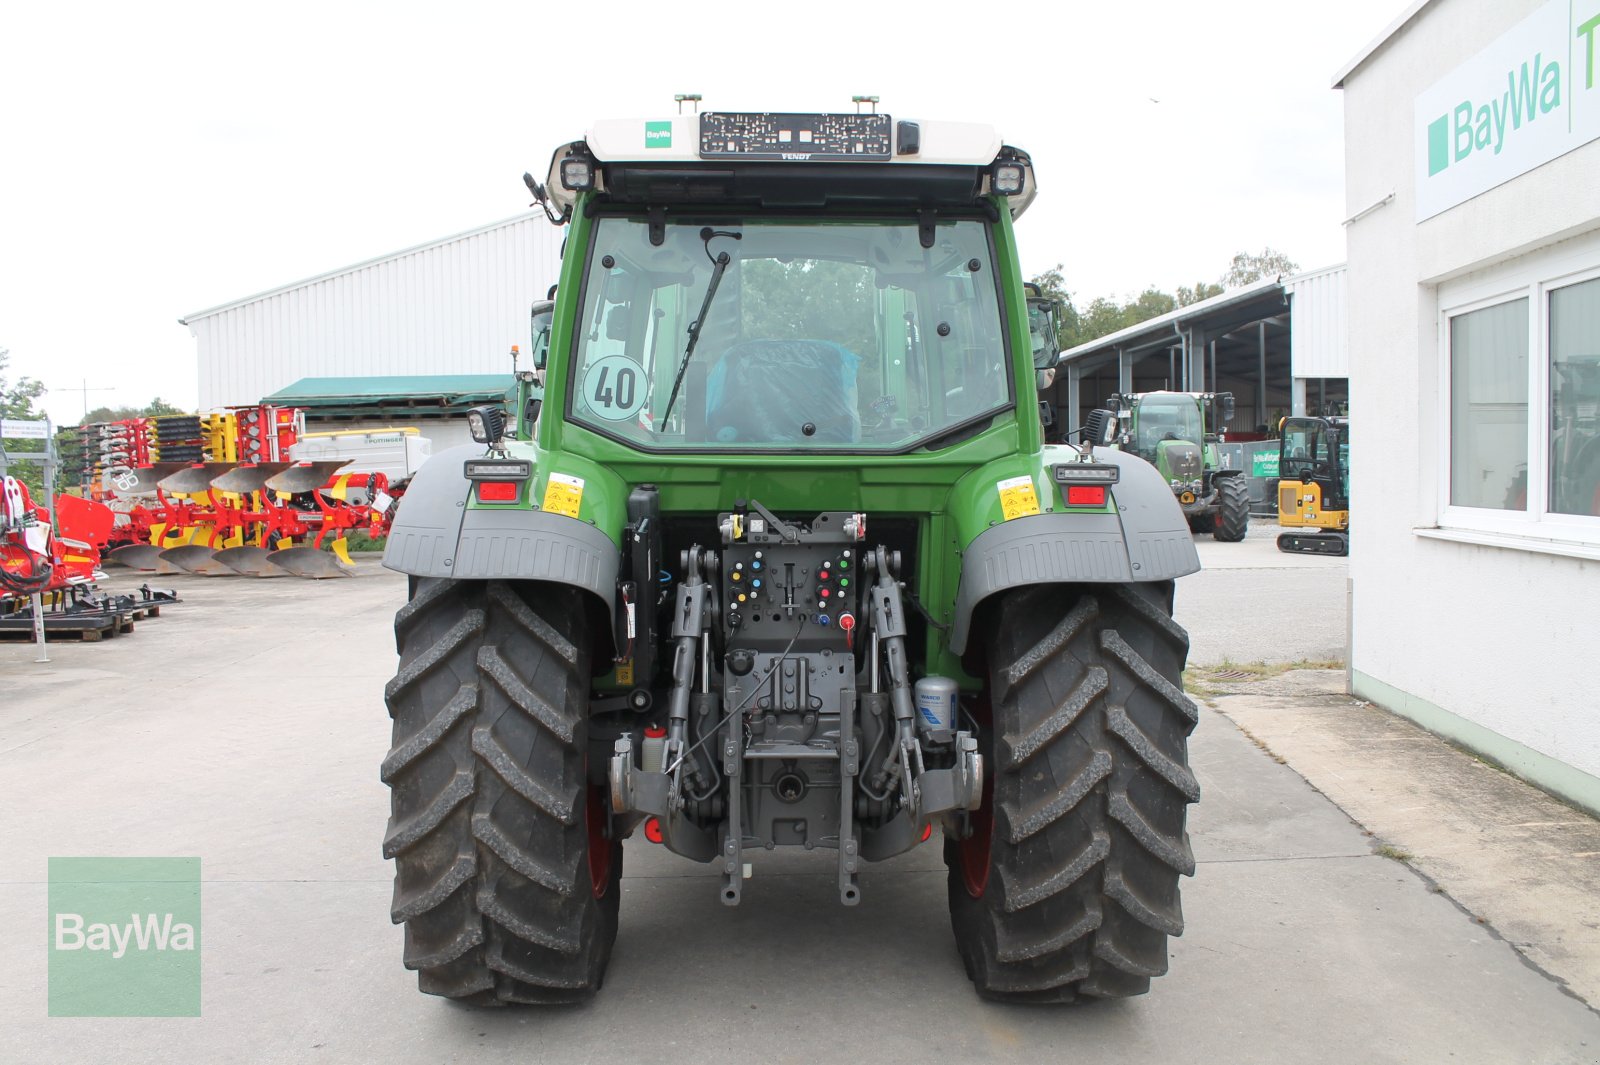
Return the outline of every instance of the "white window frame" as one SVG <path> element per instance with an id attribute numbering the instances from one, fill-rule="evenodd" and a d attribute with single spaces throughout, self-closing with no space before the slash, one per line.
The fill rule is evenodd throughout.
<path id="1" fill-rule="evenodd" d="M 1438 432 L 1437 530 L 1418 529 L 1418 533 L 1535 551 L 1593 557 L 1600 546 L 1600 517 L 1550 513 L 1551 424 L 1549 303 L 1551 291 L 1600 277 L 1600 234 L 1580 238 L 1438 286 L 1439 387 Z M 1453 397 L 1451 331 L 1454 317 L 1524 298 L 1528 300 L 1529 355 L 1528 466 L 1527 508 L 1521 512 L 1458 506 L 1451 503 Z"/>

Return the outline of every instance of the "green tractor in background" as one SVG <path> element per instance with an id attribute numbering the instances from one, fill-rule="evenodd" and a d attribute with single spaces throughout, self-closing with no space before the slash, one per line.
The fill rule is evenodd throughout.
<path id="1" fill-rule="evenodd" d="M 1193 532 L 1210 532 L 1218 542 L 1240 542 L 1247 535 L 1249 512 L 1249 491 L 1242 471 L 1224 468 L 1218 447 L 1226 425 L 1234 415 L 1233 393 L 1155 392 L 1114 395 L 1107 402 L 1124 427 L 1118 443 L 1155 466 L 1173 491 Z"/>
<path id="2" fill-rule="evenodd" d="M 862 902 L 864 867 L 924 845 L 943 846 L 951 923 L 966 972 L 983 997 L 1038 1004 L 1141 994 L 1167 966 L 1167 939 L 1183 930 L 1178 881 L 1195 869 L 1184 821 L 1200 791 L 1186 754 L 1198 712 L 1181 688 L 1189 638 L 1172 617 L 1176 579 L 1199 568 L 1194 542 L 1162 474 L 1111 446 L 1116 419 L 1096 410 L 1070 443 L 1047 444 L 1036 402 L 1040 376 L 1056 359 L 1031 341 L 1030 314 L 1012 227 L 1036 192 L 1032 161 L 986 126 L 850 114 L 705 113 L 601 123 L 555 152 L 546 182 L 524 179 L 567 238 L 557 289 L 515 412 L 481 407 L 468 416 L 476 443 L 435 454 L 416 476 L 396 515 L 383 563 L 411 578 L 395 623 L 400 667 L 385 691 L 394 741 L 380 771 L 392 794 L 384 854 L 396 863 L 391 919 L 405 926 L 404 960 L 425 992 L 485 1005 L 582 1001 L 600 989 L 616 933 L 624 851 L 656 845 L 710 867 L 719 902 L 738 906 L 767 852 L 780 847 L 829 855 L 830 893 L 845 907 Z M 690 1002 L 694 973 L 727 953 L 729 930 L 707 916 L 696 953 L 675 960 Z"/>

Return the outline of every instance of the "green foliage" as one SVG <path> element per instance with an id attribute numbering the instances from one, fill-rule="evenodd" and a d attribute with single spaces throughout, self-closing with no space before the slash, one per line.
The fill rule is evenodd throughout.
<path id="1" fill-rule="evenodd" d="M 1185 286 L 1179 286 L 1176 295 L 1176 307 L 1186 307 L 1221 294 L 1225 291 L 1223 285 L 1200 281 L 1192 288 Z"/>
<path id="2" fill-rule="evenodd" d="M 4 372 L 9 362 L 9 350 L 0 346 L 0 415 L 14 419 L 32 419 L 41 417 L 42 413 L 34 409 L 33 402 L 43 395 L 45 388 L 41 382 L 29 377 L 20 377 L 14 385 L 10 384 Z"/>
<path id="3" fill-rule="evenodd" d="M 21 377 L 12 385 L 4 372 L 9 362 L 9 350 L 0 346 L 0 417 L 19 420 L 33 420 L 42 418 L 45 414 L 33 406 L 34 402 L 46 391 L 42 383 L 29 377 Z M 3 443 L 10 462 L 7 472 L 25 484 L 30 494 L 42 503 L 43 463 L 25 459 L 28 453 L 45 451 L 45 442 L 41 440 L 8 440 Z"/>
<path id="4" fill-rule="evenodd" d="M 1235 255 L 1221 280 L 1224 287 L 1230 289 L 1245 286 L 1267 277 L 1295 273 L 1299 268 L 1288 256 L 1269 247 L 1255 255 L 1243 252 Z"/>
<path id="5" fill-rule="evenodd" d="M 119 406 L 115 407 L 103 406 L 90 410 L 83 420 L 82 424 L 89 424 L 127 420 L 137 418 L 188 413 L 156 396 L 149 403 L 142 407 Z"/>

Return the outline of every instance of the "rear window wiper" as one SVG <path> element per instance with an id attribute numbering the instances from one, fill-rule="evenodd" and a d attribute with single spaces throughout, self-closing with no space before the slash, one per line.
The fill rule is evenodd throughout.
<path id="1" fill-rule="evenodd" d="M 705 226 L 700 232 L 707 256 L 713 262 L 713 269 L 699 313 L 691 322 L 688 328 L 688 341 L 681 361 L 674 378 L 668 402 L 662 416 L 661 424 L 665 426 L 669 419 L 688 366 L 699 340 L 706 315 L 731 259 L 728 253 L 722 251 L 713 257 L 709 249 L 709 240 L 721 236 L 742 240 L 742 234 L 730 231 L 717 231 Z"/>

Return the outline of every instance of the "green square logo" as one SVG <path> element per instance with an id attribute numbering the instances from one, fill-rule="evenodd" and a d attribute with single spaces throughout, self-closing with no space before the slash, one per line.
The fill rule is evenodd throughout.
<path id="1" fill-rule="evenodd" d="M 201 1015 L 200 896 L 200 858 L 49 858 L 48 868 L 48 1014 L 57 1017 L 164 1017 Z"/>
<path id="2" fill-rule="evenodd" d="M 645 125 L 645 148 L 670 148 L 672 144 L 672 121 L 648 121 Z"/>
<path id="3" fill-rule="evenodd" d="M 1433 176 L 1446 169 L 1449 164 L 1449 139 L 1448 116 L 1442 116 L 1428 126 L 1429 177 Z"/>

